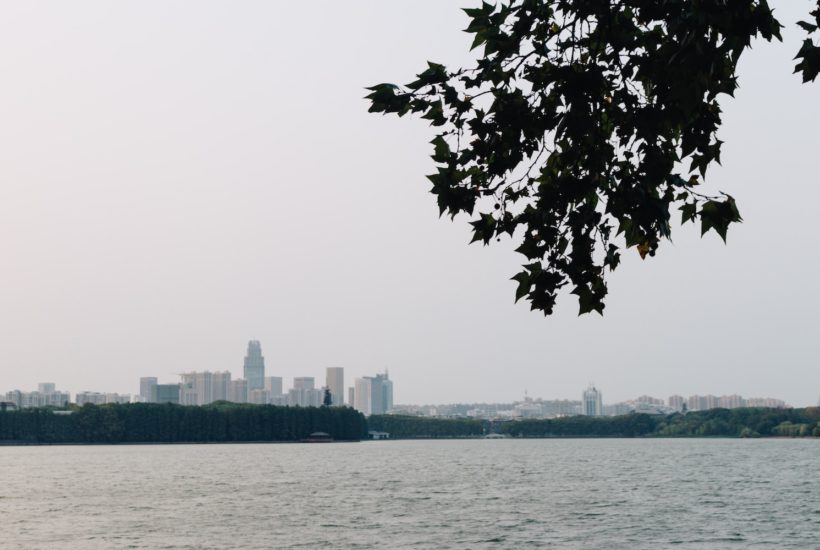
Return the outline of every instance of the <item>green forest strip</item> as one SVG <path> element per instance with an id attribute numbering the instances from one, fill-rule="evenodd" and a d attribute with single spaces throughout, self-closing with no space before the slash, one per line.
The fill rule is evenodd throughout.
<path id="1" fill-rule="evenodd" d="M 391 433 L 390 438 L 448 438 L 481 437 L 490 434 L 530 438 L 596 437 L 820 437 L 820 407 L 799 409 L 772 409 L 758 408 L 716 409 L 665 416 L 661 415 L 634 414 L 612 417 L 573 416 L 560 418 L 501 421 L 470 419 L 449 419 L 391 415 L 371 416 L 368 420 L 369 429 Z"/>
<path id="2" fill-rule="evenodd" d="M 0 412 L 0 442 L 30 444 L 106 443 L 197 443 L 216 442 L 301 441 L 316 432 L 328 433 L 335 441 L 357 441 L 367 437 L 367 422 L 362 414 L 350 408 L 320 407 L 280 407 L 220 402 L 205 406 L 183 406 L 171 404 L 131 404 L 89 405 L 71 408 L 71 415 L 48 409 L 28 409 Z"/>
<path id="3" fill-rule="evenodd" d="M 635 414 L 613 417 L 574 416 L 561 418 L 500 421 L 460 418 L 436 418 L 394 415 L 375 415 L 368 418 L 348 407 L 283 407 L 220 402 L 206 406 L 184 406 L 168 404 L 123 404 L 74 406 L 64 411 L 46 408 L 0 412 L 0 444 L 155 443 L 264 442 L 302 441 L 315 432 L 325 432 L 335 441 L 356 441 L 367 438 L 369 430 L 389 433 L 391 439 L 476 438 L 493 434 L 517 438 L 615 437 L 820 437 L 820 408 L 788 409 L 745 408 L 741 409 L 718 409 L 665 416 L 659 415 Z"/>

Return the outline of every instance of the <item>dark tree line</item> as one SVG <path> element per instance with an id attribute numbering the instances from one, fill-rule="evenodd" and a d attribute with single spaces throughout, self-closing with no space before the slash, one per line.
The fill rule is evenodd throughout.
<path id="1" fill-rule="evenodd" d="M 497 432 L 517 437 L 636 437 L 652 435 L 658 426 L 656 417 L 644 414 L 631 414 L 617 417 L 603 417 L 575 416 L 552 419 L 537 419 L 507 422 L 500 424 L 497 428 Z"/>
<path id="2" fill-rule="evenodd" d="M 36 443 L 166 443 L 191 442 L 298 441 L 317 431 L 326 432 L 336 440 L 361 440 L 367 435 L 367 422 L 362 414 L 350 408 L 275 407 L 221 402 L 203 407 L 166 404 L 133 404 L 89 405 L 74 408 L 72 414 L 57 414 L 51 409 L 28 409 L 0 413 L 0 441 Z"/>
<path id="3" fill-rule="evenodd" d="M 572 437 L 759 437 L 785 436 L 790 437 L 820 436 L 820 407 L 799 409 L 777 409 L 755 408 L 717 409 L 665 416 L 661 415 L 634 414 L 612 417 L 573 416 L 551 419 L 533 419 L 497 422 L 462 418 L 434 418 L 393 415 L 371 416 L 368 420 L 369 429 L 388 432 L 394 439 L 478 437 L 490 433 L 529 438 Z"/>
<path id="4" fill-rule="evenodd" d="M 519 437 L 712 437 L 820 436 L 820 408 L 787 409 L 739 408 L 735 409 L 716 409 L 665 416 L 657 415 L 635 414 L 613 417 L 593 417 L 577 416 L 554 419 L 507 422 L 498 427 L 497 432 Z"/>
<path id="5" fill-rule="evenodd" d="M 420 438 L 452 438 L 481 436 L 487 433 L 489 426 L 489 422 L 482 420 L 457 418 L 457 419 L 436 418 L 396 415 L 372 415 L 368 419 L 369 430 L 388 432 L 391 438 L 405 439 Z"/>
<path id="6" fill-rule="evenodd" d="M 329 433 L 335 440 L 358 440 L 366 438 L 368 429 L 387 432 L 395 439 L 431 438 L 471 438 L 493 433 L 525 438 L 596 437 L 820 437 L 820 408 L 788 409 L 743 408 L 739 409 L 718 409 L 665 416 L 640 414 L 606 417 L 575 416 L 552 419 L 535 419 L 499 422 L 462 418 L 435 418 L 395 415 L 374 415 L 367 419 L 360 413 L 350 408 L 324 407 L 283 407 L 221 403 L 201 407 L 168 404 L 90 405 L 74 408 L 71 415 L 59 414 L 48 408 L 0 412 L 0 442 L 53 444 L 60 443 L 171 443 L 196 442 L 298 441 L 317 431 Z"/>

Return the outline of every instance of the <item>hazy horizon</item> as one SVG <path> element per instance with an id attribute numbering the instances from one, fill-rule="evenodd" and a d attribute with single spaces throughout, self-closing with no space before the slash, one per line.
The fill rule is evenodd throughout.
<path id="1" fill-rule="evenodd" d="M 466 18 L 460 10 L 478 2 L 421 0 L 388 3 L 374 0 L 343 3 L 198 2 L 194 11 L 189 2 L 16 2 L 4 4 L 0 21 L 0 119 L 0 179 L 0 391 L 35 389 L 38 382 L 55 382 L 61 390 L 138 393 L 141 375 L 177 382 L 176 372 L 225 369 L 240 377 L 247 340 L 260 339 L 268 376 L 314 376 L 322 384 L 326 366 L 345 367 L 345 382 L 389 369 L 397 403 L 502 402 L 531 397 L 578 399 L 588 383 L 595 382 L 607 403 L 648 395 L 733 394 L 780 398 L 795 406 L 816 405 L 820 396 L 820 348 L 815 311 L 820 307 L 820 234 L 815 225 L 820 192 L 816 176 L 820 81 L 803 86 L 792 61 L 805 35 L 793 23 L 808 16 L 812 1 L 771 2 L 785 27 L 783 44 L 757 41 L 740 63 L 737 98 L 724 98 L 723 166 L 710 169 L 708 185 L 734 195 L 745 222 L 729 229 L 728 244 L 692 225 L 673 228 L 674 243 L 663 243 L 657 257 L 642 262 L 634 250 L 624 252 L 622 266 L 611 277 L 605 314 L 578 317 L 575 296 L 562 295 L 555 315 L 546 318 L 514 300 L 515 283 L 509 280 L 523 260 L 510 242 L 470 246 L 469 220 L 440 218 L 425 175 L 432 170 L 429 141 L 434 134 L 425 121 L 368 115 L 364 87 L 381 82 L 407 82 L 431 60 L 455 66 L 470 60 Z"/>

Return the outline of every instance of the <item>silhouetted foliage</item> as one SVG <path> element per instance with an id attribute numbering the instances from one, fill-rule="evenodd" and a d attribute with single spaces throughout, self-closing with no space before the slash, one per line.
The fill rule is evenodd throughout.
<path id="1" fill-rule="evenodd" d="M 12 441 L 36 443 L 105 443 L 291 441 L 298 441 L 317 431 L 326 432 L 336 440 L 360 440 L 367 435 L 367 422 L 362 414 L 350 408 L 282 407 L 218 402 L 207 406 L 183 406 L 171 404 L 121 404 L 75 407 L 71 415 L 59 415 L 48 409 L 28 409 L 0 413 L 0 441 Z"/>
<path id="2" fill-rule="evenodd" d="M 386 83 L 369 87 L 370 112 L 420 115 L 441 130 L 432 142 L 436 172 L 429 177 L 441 213 L 473 215 L 473 241 L 489 242 L 505 234 L 521 240 L 517 250 L 528 259 L 517 276 L 516 300 L 527 298 L 532 309 L 551 314 L 559 291 L 566 287 L 579 298 L 580 312 L 603 311 L 607 287 L 604 276 L 620 264 L 620 246 L 635 247 L 642 258 L 654 255 L 662 239 L 671 237 L 672 212 L 679 209 L 682 222 L 699 220 L 702 234 L 712 229 L 725 240 L 728 226 L 742 219 L 732 196 L 700 192 L 709 165 L 720 160 L 721 95 L 732 95 L 738 86 L 736 70 L 741 55 L 755 38 L 780 39 L 780 25 L 765 0 L 512 0 L 465 10 L 471 21 L 466 31 L 474 36 L 473 47 L 484 47 L 475 67 L 451 70 L 433 62 L 406 87 Z M 798 23 L 809 34 L 795 58 L 804 82 L 814 80 L 820 69 L 820 48 L 811 41 L 820 26 L 820 2 L 810 21 Z"/>

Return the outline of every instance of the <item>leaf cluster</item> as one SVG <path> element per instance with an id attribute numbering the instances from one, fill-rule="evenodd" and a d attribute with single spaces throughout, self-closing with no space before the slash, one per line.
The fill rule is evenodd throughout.
<path id="1" fill-rule="evenodd" d="M 439 130 L 432 142 L 435 172 L 428 176 L 441 214 L 472 216 L 473 241 L 486 244 L 505 235 L 516 239 L 526 260 L 513 278 L 517 283 L 516 300 L 526 299 L 533 309 L 552 314 L 558 293 L 565 289 L 578 297 L 581 313 L 603 310 L 607 292 L 606 273 L 618 267 L 622 248 L 634 247 L 642 258 L 655 255 L 662 240 L 671 238 L 672 211 L 679 210 L 682 222 L 700 221 L 702 234 L 714 229 L 725 241 L 729 225 L 742 221 L 733 197 L 722 193 L 712 197 L 699 191 L 709 166 L 720 161 L 721 143 L 716 134 L 722 120 L 719 98 L 737 90 L 736 64 L 755 38 L 780 39 L 780 24 L 765 0 L 513 0 L 466 10 L 474 48 L 484 48 L 475 66 L 452 70 L 433 62 L 408 85 L 381 84 L 368 88 L 371 113 L 417 114 Z M 808 39 L 798 55 L 804 80 L 813 80 L 818 71 L 818 49 Z M 812 23 L 800 23 L 810 33 L 820 26 L 820 5 Z"/>

